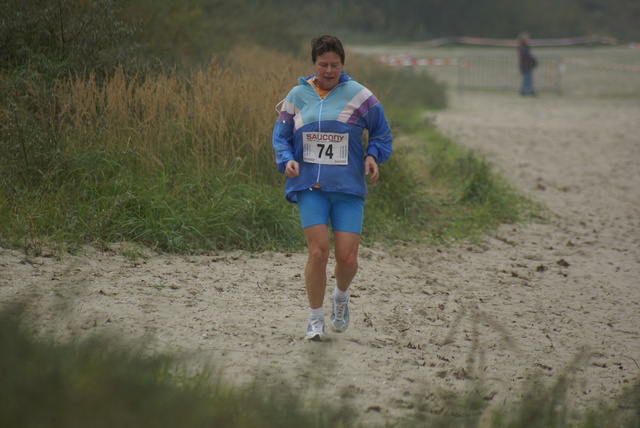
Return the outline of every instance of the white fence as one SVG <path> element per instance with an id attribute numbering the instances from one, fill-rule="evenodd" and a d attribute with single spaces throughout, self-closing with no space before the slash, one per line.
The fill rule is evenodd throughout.
<path id="1" fill-rule="evenodd" d="M 521 76 L 519 71 L 517 55 L 471 55 L 458 57 L 457 78 L 457 90 L 475 89 L 490 90 L 510 90 L 517 91 L 520 85 Z M 534 84 L 537 92 L 549 91 L 561 94 L 563 63 L 560 57 L 544 56 L 537 56 L 538 65 L 534 70 Z"/>

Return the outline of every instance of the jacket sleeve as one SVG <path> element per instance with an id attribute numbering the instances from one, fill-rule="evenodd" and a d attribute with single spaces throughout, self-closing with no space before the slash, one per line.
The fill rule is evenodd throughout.
<path id="1" fill-rule="evenodd" d="M 389 159 L 393 150 L 391 131 L 382 107 L 379 103 L 370 109 L 363 118 L 365 122 L 365 126 L 369 133 L 369 139 L 366 151 L 366 155 L 372 155 L 376 159 L 377 163 L 382 163 Z"/>
<path id="2" fill-rule="evenodd" d="M 275 161 L 280 172 L 284 173 L 287 162 L 294 159 L 294 121 L 295 107 L 290 102 L 283 101 L 279 116 L 274 126 L 272 137 L 272 143 L 275 154 Z"/>

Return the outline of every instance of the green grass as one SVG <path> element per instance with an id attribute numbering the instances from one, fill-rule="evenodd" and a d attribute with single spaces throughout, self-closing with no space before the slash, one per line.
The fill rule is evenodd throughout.
<path id="1" fill-rule="evenodd" d="M 425 426 L 432 428 L 603 428 L 635 428 L 640 426 L 640 383 L 621 389 L 621 393 L 612 404 L 598 405 L 578 410 L 569 404 L 569 392 L 572 387 L 572 371 L 568 370 L 555 378 L 554 382 L 549 383 L 540 378 L 532 377 L 523 384 L 522 397 L 515 403 L 496 405 L 487 409 L 487 402 L 478 390 L 471 390 L 458 394 L 442 393 L 439 397 L 429 393 L 423 403 L 418 397 L 414 406 L 416 411 L 414 416 L 404 423 L 397 425 L 403 428 L 411 428 Z"/>
<path id="2" fill-rule="evenodd" d="M 139 174 L 135 151 L 120 153 L 114 150 L 58 151 L 55 160 L 48 160 L 46 172 L 5 188 L 0 197 L 0 227 L 3 244 L 23 247 L 62 244 L 78 246 L 88 242 L 134 242 L 162 251 L 181 253 L 215 250 L 243 249 L 251 251 L 302 249 L 304 242 L 295 206 L 284 201 L 282 187 L 283 179 L 274 174 L 272 182 L 251 182 L 232 170 L 221 176 L 211 172 L 158 170 L 152 173 Z M 501 223 L 518 221 L 531 215 L 533 206 L 505 184 L 492 170 L 491 165 L 470 152 L 463 150 L 434 131 L 422 131 L 409 137 L 419 142 L 411 146 L 398 145 L 391 160 L 381 166 L 382 180 L 369 188 L 362 242 L 368 246 L 377 241 L 391 242 L 399 240 L 440 243 L 477 239 Z"/>
<path id="3" fill-rule="evenodd" d="M 53 168 L 54 172 L 36 188 L 13 192 L 10 203 L 6 197 L 0 207 L 5 220 L 3 238 L 14 245 L 27 246 L 29 242 L 54 243 L 116 242 L 123 241 L 135 242 L 161 251 L 184 252 L 218 249 L 245 249 L 251 251 L 298 248 L 304 244 L 294 207 L 283 202 L 283 191 L 276 187 L 259 183 L 250 185 L 214 176 L 182 173 L 168 174 L 162 171 L 152 175 L 139 176 L 135 170 L 134 153 L 128 153 L 127 159 L 109 151 L 90 151 L 78 153 L 69 153 L 59 161 L 65 167 Z"/>
<path id="4" fill-rule="evenodd" d="M 499 224 L 544 217 L 544 209 L 534 204 L 508 185 L 502 177 L 495 173 L 491 164 L 473 152 L 463 149 L 447 138 L 430 129 L 426 129 L 419 134 L 431 143 L 425 147 L 428 168 L 426 172 L 429 181 L 443 208 L 453 220 L 450 225 L 450 229 L 460 231 L 460 235 L 453 233 L 454 237 L 460 238 L 466 235 L 476 237 L 491 230 Z"/>
<path id="5" fill-rule="evenodd" d="M 378 184 L 371 188 L 365 211 L 365 226 L 362 241 L 366 243 L 377 240 L 424 242 L 442 244 L 449 244 L 459 241 L 477 241 L 501 224 L 533 220 L 543 220 L 546 216 L 544 208 L 533 203 L 508 185 L 493 169 L 491 164 L 471 151 L 462 148 L 430 127 L 419 122 L 417 116 L 406 115 L 405 128 L 414 130 L 403 138 L 409 141 L 396 149 L 391 161 L 381 166 L 383 177 Z"/>
<path id="6" fill-rule="evenodd" d="M 220 373 L 212 367 L 206 367 L 199 373 L 191 374 L 172 357 L 167 355 L 146 355 L 143 349 L 125 348 L 106 338 L 94 338 L 78 343 L 59 344 L 28 331 L 20 320 L 24 313 L 20 307 L 3 308 L 0 318 L 0 427 L 135 427 L 139 428 L 210 427 L 292 427 L 349 427 L 353 413 L 337 407 L 331 408 L 317 402 L 311 409 L 290 389 L 283 385 L 277 388 L 268 388 L 255 384 L 242 387 L 231 387 L 222 382 Z"/>

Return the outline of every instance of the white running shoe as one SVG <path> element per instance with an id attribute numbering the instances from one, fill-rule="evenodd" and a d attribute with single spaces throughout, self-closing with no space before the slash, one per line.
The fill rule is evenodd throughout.
<path id="1" fill-rule="evenodd" d="M 308 325 L 307 332 L 304 338 L 307 340 L 318 341 L 323 341 L 325 337 L 324 317 L 317 318 L 311 319 Z"/>
<path id="2" fill-rule="evenodd" d="M 349 296 L 347 295 L 346 297 L 341 299 L 332 296 L 332 312 L 330 318 L 330 323 L 332 330 L 339 333 L 344 332 L 348 328 L 349 324 L 349 311 L 348 306 Z"/>

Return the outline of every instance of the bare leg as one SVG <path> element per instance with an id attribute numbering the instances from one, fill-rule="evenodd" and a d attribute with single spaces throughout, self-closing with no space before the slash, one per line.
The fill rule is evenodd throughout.
<path id="1" fill-rule="evenodd" d="M 315 309 L 323 306 L 327 280 L 326 271 L 330 250 L 330 242 L 328 229 L 327 225 L 322 224 L 308 227 L 304 229 L 308 250 L 308 258 L 305 270 L 305 282 L 310 309 Z"/>
<path id="2" fill-rule="evenodd" d="M 360 235 L 356 233 L 335 231 L 334 236 L 335 254 L 336 264 L 334 272 L 336 279 L 338 288 L 342 291 L 346 291 L 350 285 L 358 270 L 358 261 L 357 259 Z"/>

